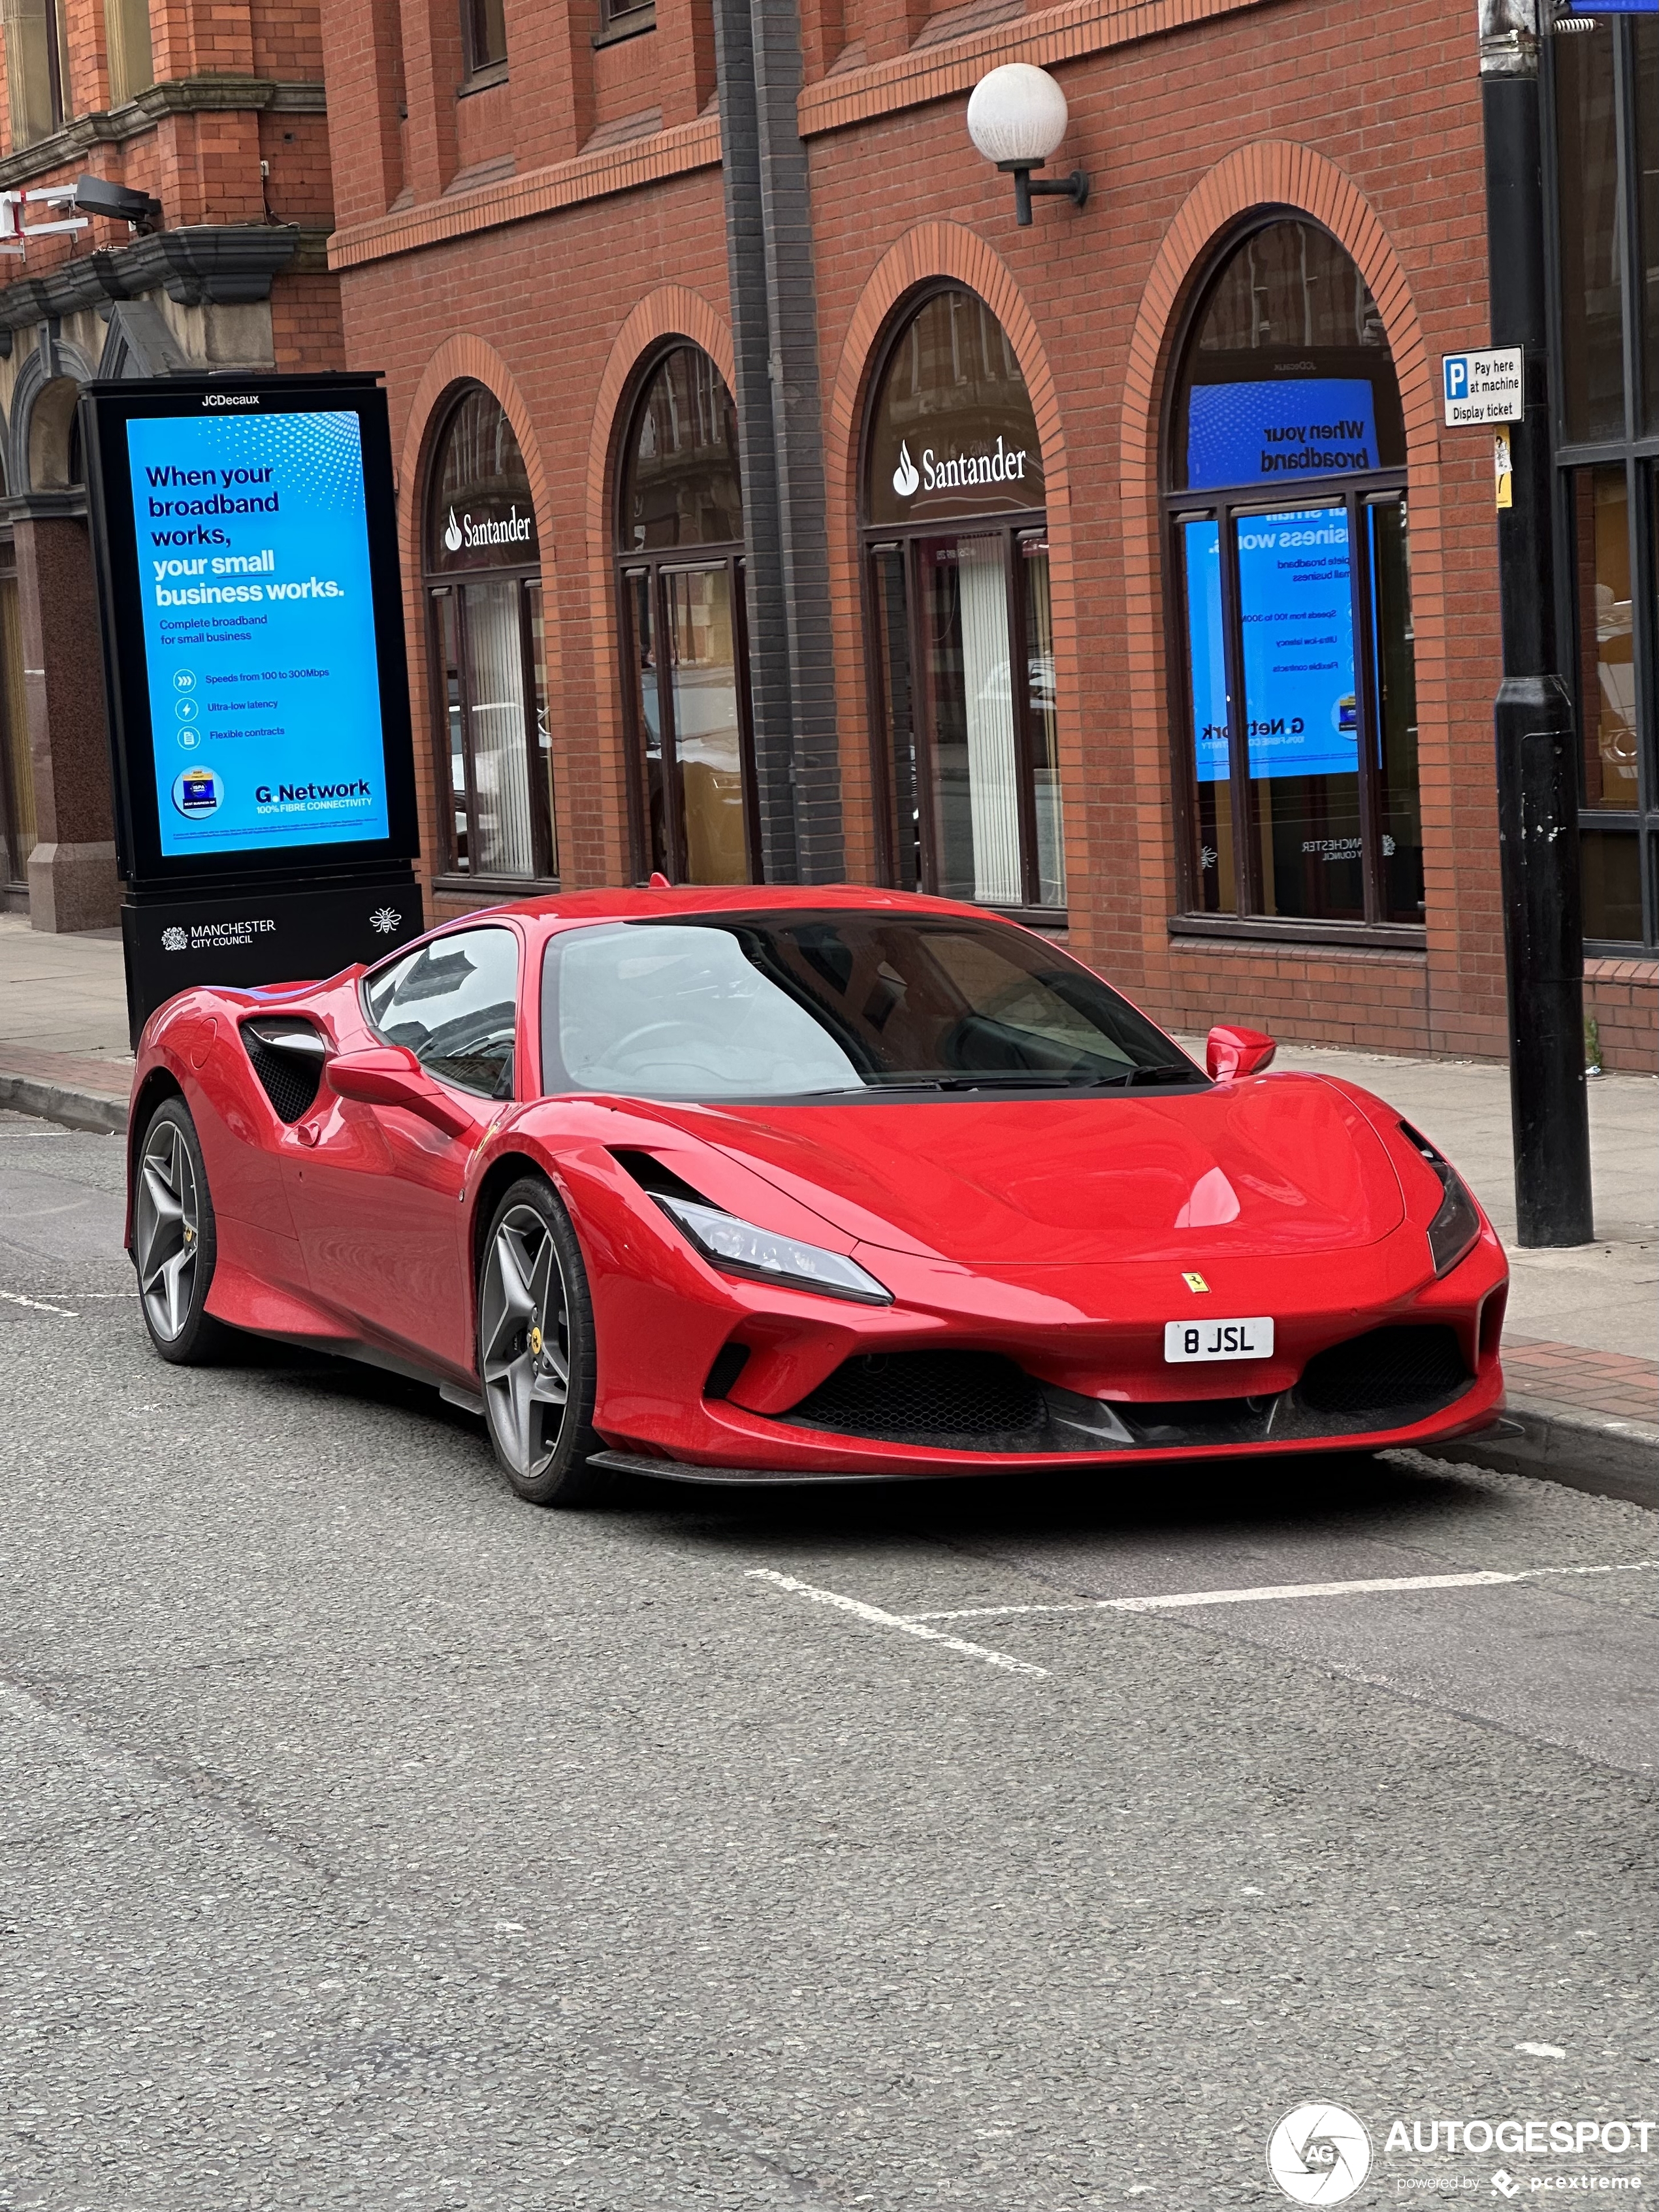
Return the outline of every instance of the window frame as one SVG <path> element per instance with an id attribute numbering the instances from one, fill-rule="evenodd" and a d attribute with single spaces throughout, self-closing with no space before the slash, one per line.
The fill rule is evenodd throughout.
<path id="1" fill-rule="evenodd" d="M 1579 782 L 1579 832 L 1629 837 L 1635 845 L 1642 908 L 1641 939 L 1584 938 L 1584 951 L 1590 957 L 1651 958 L 1659 951 L 1659 403 L 1644 423 L 1649 347 L 1659 340 L 1644 327 L 1645 271 L 1640 228 L 1642 149 L 1638 143 L 1637 40 L 1644 36 L 1659 43 L 1659 19 L 1614 12 L 1598 25 L 1612 40 L 1621 314 L 1622 436 L 1573 441 L 1566 420 L 1563 222 L 1566 196 L 1563 189 L 1555 39 L 1545 37 L 1541 72 L 1549 359 L 1554 473 L 1553 517 L 1559 659 L 1573 699 Z M 1632 639 L 1638 748 L 1638 804 L 1632 809 L 1591 808 L 1585 804 L 1583 653 L 1575 483 L 1579 471 L 1620 467 L 1624 471 L 1632 602 Z M 1659 257 L 1659 238 L 1645 248 Z"/>
<path id="2" fill-rule="evenodd" d="M 420 516 L 421 588 L 425 626 L 440 865 L 434 887 L 454 891 L 481 888 L 538 895 L 560 890 L 550 744 L 545 744 L 538 720 L 533 627 L 528 597 L 531 589 L 541 591 L 545 626 L 545 585 L 538 547 L 537 561 L 435 572 L 429 566 L 431 509 L 438 483 L 438 462 L 455 415 L 476 389 L 501 404 L 488 387 L 469 382 L 458 388 L 440 416 L 430 443 Z M 477 794 L 472 746 L 465 587 L 473 582 L 505 583 L 515 586 L 526 714 L 525 733 L 534 872 L 527 877 L 472 870 L 477 843 Z M 447 674 L 440 599 L 451 599 L 457 643 L 456 664 L 463 725 L 464 785 L 459 794 L 453 787 Z M 455 816 L 458 800 L 464 802 L 468 850 L 465 866 L 457 845 Z"/>
<path id="3" fill-rule="evenodd" d="M 504 13 L 500 53 L 492 55 L 483 51 L 482 27 L 487 0 L 461 0 L 460 9 L 463 58 L 466 75 L 462 92 L 480 90 L 506 79 L 508 65 L 508 50 Z"/>
<path id="4" fill-rule="evenodd" d="M 599 27 L 592 36 L 590 44 L 596 50 L 653 30 L 657 27 L 656 0 L 598 0 Z"/>
<path id="5" fill-rule="evenodd" d="M 1188 364 L 1218 276 L 1252 235 L 1286 221 L 1326 228 L 1299 208 L 1264 206 L 1216 240 L 1189 295 L 1169 358 L 1159 416 L 1159 524 L 1169 771 L 1176 842 L 1176 907 L 1166 923 L 1170 935 L 1425 951 L 1427 923 L 1387 920 L 1381 845 L 1380 691 L 1371 624 L 1370 538 L 1361 525 L 1369 504 L 1396 500 L 1410 519 L 1409 468 L 1405 463 L 1358 473 L 1308 477 L 1298 485 L 1175 489 L 1173 482 L 1179 407 Z M 1347 517 L 1356 693 L 1359 726 L 1358 793 L 1364 919 L 1271 915 L 1261 912 L 1260 830 L 1251 801 L 1236 525 L 1240 517 L 1319 506 L 1340 507 Z M 1198 856 L 1199 807 L 1188 680 L 1188 611 L 1182 527 L 1188 521 L 1214 519 L 1219 533 L 1222 637 L 1228 695 L 1229 775 L 1226 781 L 1234 845 L 1235 905 L 1231 911 L 1204 910 Z M 1398 385 L 1391 349 L 1383 353 Z"/>
<path id="6" fill-rule="evenodd" d="M 898 768 L 891 740 L 886 646 L 875 585 L 875 561 L 894 549 L 902 562 L 906 599 L 905 628 L 911 678 L 910 716 L 918 830 L 919 887 L 926 896 L 955 896 L 939 892 L 938 787 L 933 775 L 932 696 L 923 626 L 920 544 L 951 535 L 1001 536 L 1018 782 L 1016 799 L 1020 837 L 1022 897 L 1019 903 L 986 905 L 985 911 L 1042 929 L 1064 930 L 1070 909 L 1041 902 L 1036 786 L 1038 742 L 1027 684 L 1013 682 L 1015 669 L 1030 670 L 1028 626 L 1018 548 L 1021 540 L 1034 535 L 1049 542 L 1047 506 L 958 518 L 934 517 L 908 524 L 870 522 L 868 493 L 875 405 L 895 356 L 915 319 L 933 300 L 954 291 L 982 297 L 956 278 L 941 278 L 911 289 L 892 316 L 870 363 L 860 413 L 857 483 L 860 632 L 864 654 L 878 881 L 887 889 L 911 890 L 901 878 Z M 1063 857 L 1065 789 L 1061 783 Z"/>
<path id="7" fill-rule="evenodd" d="M 677 336 L 651 351 L 639 364 L 618 419 L 622 426 L 614 462 L 611 523 L 612 581 L 629 800 L 628 818 L 630 865 L 635 884 L 644 884 L 662 857 L 672 864 L 663 870 L 676 884 L 689 883 L 669 659 L 665 645 L 670 635 L 667 579 L 671 573 L 726 571 L 731 599 L 743 797 L 746 882 L 761 881 L 758 784 L 755 753 L 746 595 L 747 535 L 741 538 L 653 549 L 623 547 L 623 502 L 642 410 L 657 374 L 672 354 L 686 349 L 702 353 L 720 376 L 712 357 L 688 337 Z M 665 852 L 659 857 L 653 853 L 647 732 L 641 723 L 639 695 L 644 681 L 637 652 L 631 580 L 646 575 L 657 650 L 655 675 L 662 753 Z"/>
<path id="8" fill-rule="evenodd" d="M 40 0 L 41 29 L 44 33 L 46 82 L 28 87 L 27 101 L 21 104 L 13 90 L 9 109 L 9 155 L 16 155 L 42 144 L 64 127 L 72 117 L 66 0 Z M 23 137 L 17 130 L 20 107 L 26 112 L 35 94 L 44 95 L 47 126 Z M 15 70 L 16 52 L 9 27 L 5 42 L 5 61 L 9 82 L 21 75 L 27 85 L 28 72 Z"/>

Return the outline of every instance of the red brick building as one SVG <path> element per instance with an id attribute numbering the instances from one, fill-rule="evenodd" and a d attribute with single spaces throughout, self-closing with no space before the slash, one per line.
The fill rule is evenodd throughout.
<path id="1" fill-rule="evenodd" d="M 1442 423 L 1439 356 L 1485 342 L 1486 255 L 1475 7 L 1337 8 L 1326 0 L 1075 0 L 1047 9 L 1012 0 L 328 0 L 321 30 L 334 147 L 332 240 L 348 366 L 385 371 L 394 423 L 428 887 L 437 915 L 556 883 L 844 876 L 963 892 L 1057 930 L 1167 1021 L 1251 1020 L 1282 1034 L 1404 1051 L 1501 1054 L 1505 1023 L 1491 706 L 1500 673 L 1491 438 Z M 1622 11 L 1543 40 L 1558 240 L 1557 390 L 1564 622 L 1583 728 L 1588 1001 L 1613 1064 L 1650 1065 L 1656 1004 L 1656 490 L 1659 431 L 1659 23 Z M 1087 204 L 1046 199 L 1018 227 L 1012 185 L 969 142 L 966 99 L 991 69 L 1016 61 L 1050 71 L 1070 107 L 1048 175 L 1087 172 Z"/>
<path id="2" fill-rule="evenodd" d="M 325 368 L 342 365 L 337 286 L 325 263 L 332 215 L 318 9 L 280 0 L 20 0 L 6 8 L 0 72 L 0 191 L 8 196 L 0 237 L 0 904 L 27 908 L 43 930 L 77 930 L 112 925 L 119 905 L 96 617 L 75 409 L 81 385 L 94 375 L 149 376 L 181 369 Z M 155 204 L 143 228 L 33 199 L 88 175 L 123 186 Z"/>

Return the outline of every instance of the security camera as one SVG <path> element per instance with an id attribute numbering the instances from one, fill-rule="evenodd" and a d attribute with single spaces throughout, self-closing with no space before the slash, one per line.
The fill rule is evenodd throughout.
<path id="1" fill-rule="evenodd" d="M 162 211 L 161 202 L 143 193 L 96 177 L 82 176 L 75 180 L 72 204 L 78 212 L 128 222 L 135 231 L 154 231 Z"/>

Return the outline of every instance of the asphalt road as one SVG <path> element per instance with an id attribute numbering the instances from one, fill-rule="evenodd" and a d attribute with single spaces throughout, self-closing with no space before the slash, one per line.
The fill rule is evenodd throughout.
<path id="1" fill-rule="evenodd" d="M 719 2206 L 1032 2212 L 1280 2204 L 1263 2145 L 1288 2107 L 1330 2098 L 1364 2119 L 1376 2160 L 1352 2203 L 1496 2203 L 1492 2155 L 1388 2150 L 1394 2122 L 1656 2119 L 1652 2020 L 1656 1519 L 1630 1504 L 1404 1456 L 1126 1481 L 955 1484 L 775 1496 L 641 1488 L 625 1509 L 554 1516 L 518 1504 L 495 1473 L 478 1425 L 418 1389 L 276 1352 L 217 1370 L 171 1370 L 149 1352 L 118 1249 L 121 1145 L 0 1115 L 0 2204 L 125 2212 L 296 2207 L 687 2212 Z M 1659 2129 L 1645 2157 L 1605 2149 L 1503 2159 L 1522 2185 L 1583 2172 L 1659 2185 Z M 1144 1610 L 1092 1601 L 1366 1581 L 1394 1588 Z"/>

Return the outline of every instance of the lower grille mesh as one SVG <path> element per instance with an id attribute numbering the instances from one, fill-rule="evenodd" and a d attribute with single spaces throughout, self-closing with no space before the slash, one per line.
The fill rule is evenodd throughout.
<path id="1" fill-rule="evenodd" d="M 1455 1333 L 1448 1326 L 1436 1325 L 1378 1328 L 1334 1346 L 1314 1358 L 1305 1369 L 1297 1393 L 1304 1404 L 1316 1413 L 1352 1414 L 1443 1401 L 1469 1379 Z"/>
<path id="2" fill-rule="evenodd" d="M 862 1356 L 848 1360 L 783 1419 L 792 1425 L 895 1441 L 933 1444 L 942 1449 L 997 1449 L 1006 1438 L 1033 1439 L 1047 1425 L 1048 1413 L 1039 1386 L 1011 1360 L 992 1353 L 924 1352 Z"/>

